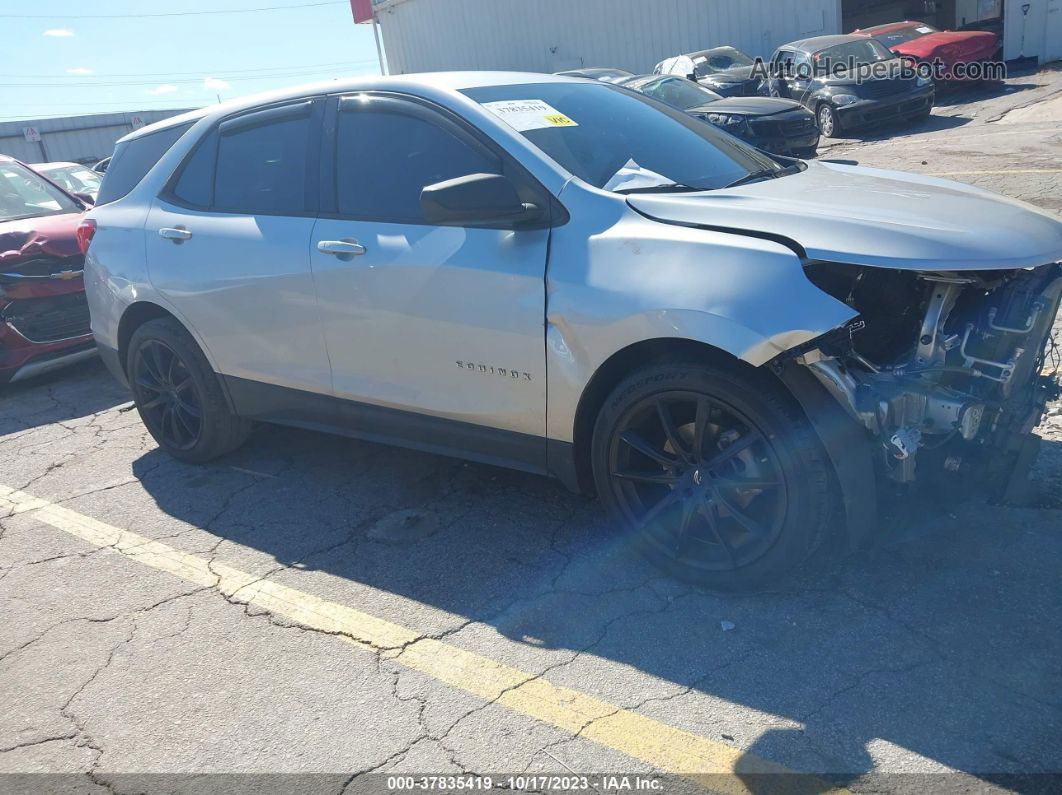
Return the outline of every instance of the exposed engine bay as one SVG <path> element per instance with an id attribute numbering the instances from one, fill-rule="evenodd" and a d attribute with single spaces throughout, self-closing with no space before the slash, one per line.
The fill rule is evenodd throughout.
<path id="1" fill-rule="evenodd" d="M 821 289 L 861 313 L 858 319 L 797 353 L 797 362 L 806 366 L 878 443 L 880 467 L 886 476 L 901 484 L 924 480 L 936 473 L 961 473 L 1000 487 L 994 497 L 1004 500 L 1011 475 L 1035 457 L 1037 438 L 1031 434 L 1042 418 L 1047 402 L 1059 396 L 1060 356 L 1052 331 L 1062 295 L 1062 265 L 1054 264 L 1032 269 L 987 271 L 921 272 L 814 262 L 806 266 L 809 279 Z"/>

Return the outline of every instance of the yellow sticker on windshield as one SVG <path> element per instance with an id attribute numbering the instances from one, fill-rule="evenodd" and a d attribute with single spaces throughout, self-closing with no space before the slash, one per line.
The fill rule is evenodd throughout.
<path id="1" fill-rule="evenodd" d="M 543 101 L 537 99 L 509 100 L 483 103 L 485 107 L 519 132 L 552 127 L 566 127 L 579 126 L 575 121 Z"/>

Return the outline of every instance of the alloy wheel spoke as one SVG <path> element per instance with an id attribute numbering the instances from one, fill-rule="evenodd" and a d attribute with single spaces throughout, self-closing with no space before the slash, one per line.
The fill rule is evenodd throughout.
<path id="1" fill-rule="evenodd" d="M 674 506 L 681 497 L 681 492 L 673 491 L 664 497 L 640 519 L 640 523 L 643 527 L 647 526 L 658 519 L 665 511 Z"/>
<path id="2" fill-rule="evenodd" d="M 767 529 L 753 518 L 744 512 L 720 490 L 716 489 L 713 495 L 720 505 L 725 508 L 735 521 L 751 533 L 758 535 L 766 534 Z"/>
<path id="3" fill-rule="evenodd" d="M 165 396 L 160 393 L 157 397 L 145 403 L 140 408 L 145 411 L 150 411 L 164 404 L 165 400 Z"/>
<path id="4" fill-rule="evenodd" d="M 708 462 L 707 467 L 710 469 L 719 465 L 734 457 L 761 439 L 760 434 L 753 431 L 749 431 L 743 436 L 736 440 Z"/>
<path id="5" fill-rule="evenodd" d="M 613 477 L 625 480 L 655 484 L 669 485 L 678 481 L 678 476 L 665 471 L 657 472 L 630 470 L 620 470 L 612 472 Z"/>
<path id="6" fill-rule="evenodd" d="M 689 533 L 693 517 L 697 513 L 699 505 L 704 503 L 700 500 L 692 497 L 688 497 L 682 501 L 682 513 L 676 533 L 674 551 L 677 558 L 681 553 L 682 547 Z"/>
<path id="7" fill-rule="evenodd" d="M 741 489 L 763 489 L 780 487 L 782 484 L 780 480 L 773 478 L 721 478 L 714 481 L 714 485 L 718 488 Z"/>
<path id="8" fill-rule="evenodd" d="M 620 434 L 620 439 L 635 450 L 644 455 L 656 461 L 666 467 L 673 467 L 679 463 L 678 459 L 671 456 L 662 450 L 658 450 L 651 445 L 635 432 L 628 430 Z"/>
<path id="9" fill-rule="evenodd" d="M 696 453 L 691 454 L 684 445 L 675 425 L 669 409 L 661 398 L 656 398 L 655 405 L 657 414 L 666 437 L 677 457 L 691 463 L 695 460 Z"/>
<path id="10" fill-rule="evenodd" d="M 135 379 L 135 383 L 142 388 L 155 393 L 161 393 L 163 390 L 156 380 L 148 380 L 143 373 L 139 373 Z"/>
<path id="11" fill-rule="evenodd" d="M 714 504 L 706 503 L 702 505 L 702 514 L 705 518 L 715 538 L 725 551 L 732 568 L 737 568 L 736 558 L 733 549 L 723 534 L 721 527 L 721 522 Z"/>
<path id="12" fill-rule="evenodd" d="M 711 410 L 710 402 L 706 398 L 700 397 L 697 401 L 694 425 L 693 456 L 694 461 L 701 461 L 704 455 L 705 437 Z"/>

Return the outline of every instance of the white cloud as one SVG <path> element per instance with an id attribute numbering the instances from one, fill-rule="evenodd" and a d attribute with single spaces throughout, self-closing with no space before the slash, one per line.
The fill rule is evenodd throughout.
<path id="1" fill-rule="evenodd" d="M 211 77 L 204 78 L 203 86 L 205 89 L 216 90 L 222 90 L 227 89 L 231 86 L 228 82 L 222 79 Z"/>
<path id="2" fill-rule="evenodd" d="M 172 93 L 178 91 L 178 86 L 171 84 L 163 84 L 154 88 L 146 90 L 145 94 L 152 95 L 159 95 Z"/>
<path id="3" fill-rule="evenodd" d="M 73 29 L 57 28 L 55 29 L 49 29 L 44 31 L 43 35 L 50 37 L 72 37 L 75 35 Z"/>
<path id="4" fill-rule="evenodd" d="M 89 75 L 93 73 L 92 69 L 84 67 L 75 67 L 66 69 L 66 73 L 74 75 Z"/>

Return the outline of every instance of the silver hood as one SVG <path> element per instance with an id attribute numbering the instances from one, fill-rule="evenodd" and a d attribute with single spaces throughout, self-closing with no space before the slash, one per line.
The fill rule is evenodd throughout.
<path id="1" fill-rule="evenodd" d="M 804 172 L 735 188 L 688 194 L 641 194 L 628 196 L 628 203 L 640 213 L 656 220 L 784 237 L 800 245 L 810 259 L 911 270 L 980 270 L 1034 267 L 1062 260 L 1062 222 L 1032 205 L 962 183 L 907 173 L 811 161 Z"/>

